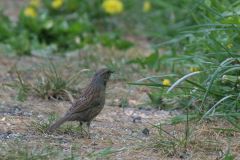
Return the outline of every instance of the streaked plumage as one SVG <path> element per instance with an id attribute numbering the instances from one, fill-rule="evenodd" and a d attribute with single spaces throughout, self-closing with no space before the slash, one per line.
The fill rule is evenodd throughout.
<path id="1" fill-rule="evenodd" d="M 79 121 L 80 123 L 81 134 L 83 134 L 82 131 L 82 123 L 85 122 L 87 123 L 88 131 L 88 138 L 90 138 L 89 129 L 91 121 L 100 113 L 104 106 L 105 102 L 105 94 L 107 81 L 108 81 L 112 73 L 114 73 L 114 72 L 106 68 L 105 68 L 98 70 L 94 75 L 89 85 L 71 107 L 70 109 L 63 118 L 59 120 L 54 124 L 49 127 L 48 128 L 49 131 L 52 131 L 67 121 Z"/>

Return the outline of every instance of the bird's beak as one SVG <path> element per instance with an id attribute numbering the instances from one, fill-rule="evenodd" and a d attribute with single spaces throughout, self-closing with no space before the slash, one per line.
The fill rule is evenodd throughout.
<path id="1" fill-rule="evenodd" d="M 112 74 L 116 74 L 118 72 L 116 71 L 111 71 Z"/>

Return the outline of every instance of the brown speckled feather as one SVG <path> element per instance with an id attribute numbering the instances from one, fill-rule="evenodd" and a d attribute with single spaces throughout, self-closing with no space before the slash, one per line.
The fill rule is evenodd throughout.
<path id="1" fill-rule="evenodd" d="M 90 108 L 95 107 L 99 105 L 100 105 L 102 100 L 100 99 L 104 99 L 105 101 L 105 96 L 100 98 L 100 96 L 99 96 L 101 92 L 97 91 L 98 92 L 94 92 L 92 88 L 88 89 L 90 90 L 85 90 L 84 92 L 78 99 L 71 107 L 69 111 L 66 115 L 71 114 L 72 114 L 86 110 Z M 89 98 L 84 98 L 87 97 Z"/>
<path id="2" fill-rule="evenodd" d="M 82 123 L 85 122 L 87 123 L 88 131 L 88 138 L 90 138 L 89 129 L 91 121 L 100 113 L 104 106 L 105 101 L 105 97 L 106 85 L 108 80 L 112 73 L 114 73 L 114 72 L 106 68 L 105 68 L 98 70 L 94 75 L 89 85 L 71 107 L 65 116 L 49 127 L 48 128 L 49 132 L 57 128 L 61 125 L 67 121 L 79 121 L 80 123 L 81 133 L 82 135 Z"/>

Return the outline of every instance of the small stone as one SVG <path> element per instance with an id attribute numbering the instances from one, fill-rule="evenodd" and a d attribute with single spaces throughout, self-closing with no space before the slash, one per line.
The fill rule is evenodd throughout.
<path id="1" fill-rule="evenodd" d="M 157 153 L 159 151 L 155 148 L 151 150 L 153 151 L 151 152 Z"/>
<path id="2" fill-rule="evenodd" d="M 90 148 L 87 146 L 83 146 L 83 148 Z"/>
<path id="3" fill-rule="evenodd" d="M 99 145 L 94 142 L 94 141 L 90 144 L 93 145 Z"/>
<path id="4" fill-rule="evenodd" d="M 15 125 L 15 123 L 7 123 L 8 126 L 13 125 Z"/>
<path id="5" fill-rule="evenodd" d="M 133 123 L 136 123 L 136 120 L 140 120 L 141 122 L 141 117 L 138 115 L 137 115 L 133 117 Z"/>
<path id="6" fill-rule="evenodd" d="M 184 151 L 184 153 L 183 151 L 180 157 L 180 158 L 184 158 L 185 159 L 191 156 L 186 152 L 188 151 Z"/>
<path id="7" fill-rule="evenodd" d="M 171 133 L 170 131 L 170 135 L 174 136 L 178 135 L 176 133 L 176 131 L 172 131 Z"/>
<path id="8" fill-rule="evenodd" d="M 12 130 L 11 132 L 10 130 L 6 132 L 8 135 L 13 133 L 12 132 Z"/>
<path id="9" fill-rule="evenodd" d="M 41 115 L 36 116 L 39 118 L 43 118 L 45 116 Z"/>
<path id="10" fill-rule="evenodd" d="M 33 115 L 33 112 L 32 109 L 29 113 L 29 115 Z"/>
<path id="11" fill-rule="evenodd" d="M 149 130 L 146 128 L 142 130 L 142 132 L 145 136 L 149 136 Z"/>

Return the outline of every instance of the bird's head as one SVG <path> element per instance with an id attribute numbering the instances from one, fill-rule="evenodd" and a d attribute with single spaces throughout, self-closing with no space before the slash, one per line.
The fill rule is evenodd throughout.
<path id="1" fill-rule="evenodd" d="M 111 71 L 111 70 L 107 68 L 104 68 L 100 69 L 95 73 L 93 77 L 93 81 L 97 80 L 98 82 L 99 83 L 103 83 L 106 87 L 106 84 L 110 77 L 112 73 L 115 73 L 115 71 Z"/>

